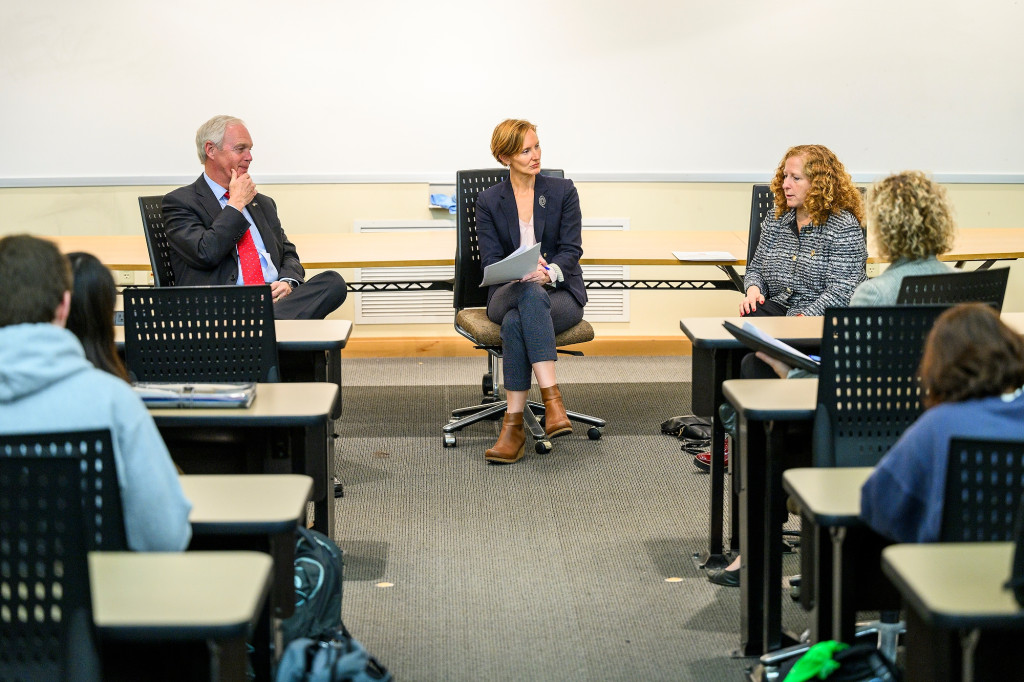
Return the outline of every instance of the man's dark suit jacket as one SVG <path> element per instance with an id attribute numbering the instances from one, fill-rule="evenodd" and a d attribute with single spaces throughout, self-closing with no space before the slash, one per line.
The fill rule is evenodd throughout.
<path id="1" fill-rule="evenodd" d="M 534 199 L 534 232 L 544 258 L 549 263 L 556 263 L 563 273 L 564 281 L 557 284 L 557 288 L 567 289 L 582 307 L 587 303 L 587 297 L 579 261 L 582 255 L 581 216 L 578 194 L 571 180 L 538 175 L 535 180 Z M 520 232 L 518 211 L 510 181 L 506 180 L 478 194 L 476 201 L 476 226 L 483 267 L 499 261 L 520 247 Z M 492 285 L 488 293 L 488 301 L 499 285 Z"/>
<path id="2" fill-rule="evenodd" d="M 234 285 L 238 278 L 237 242 L 250 226 L 241 212 L 229 207 L 222 208 L 202 175 L 192 184 L 175 190 L 165 196 L 161 204 L 167 237 L 172 247 L 170 256 L 176 284 L 181 286 Z M 274 201 L 266 195 L 258 194 L 247 207 L 280 277 L 303 282 L 305 273 L 294 247 L 283 231 Z"/>

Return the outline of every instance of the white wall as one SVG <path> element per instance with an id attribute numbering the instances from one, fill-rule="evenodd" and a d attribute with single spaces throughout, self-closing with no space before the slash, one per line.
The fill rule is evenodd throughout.
<path id="1" fill-rule="evenodd" d="M 1024 3 L 1001 0 L 953 1 L 722 0 L 518 0 L 361 1 L 317 0 L 224 2 L 220 0 L 38 0 L 0 4 L 0 186 L 174 184 L 193 178 L 199 169 L 191 141 L 197 125 L 216 112 L 245 117 L 256 142 L 253 172 L 257 182 L 450 181 L 456 169 L 494 165 L 487 152 L 490 130 L 504 116 L 524 116 L 538 122 L 548 165 L 563 167 L 576 180 L 764 180 L 789 145 L 808 142 L 829 144 L 860 181 L 905 168 L 923 168 L 945 180 L 1024 181 L 1024 79 L 1020 78 L 1024 55 Z"/>

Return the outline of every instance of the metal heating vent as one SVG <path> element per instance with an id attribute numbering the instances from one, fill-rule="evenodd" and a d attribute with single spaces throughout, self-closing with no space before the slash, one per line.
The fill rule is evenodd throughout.
<path id="1" fill-rule="evenodd" d="M 368 292 L 355 294 L 355 324 L 453 323 L 454 313 L 451 291 L 405 291 L 399 292 Z M 389 267 L 357 269 L 355 275 L 357 282 L 451 280 L 454 276 L 454 266 L 425 266 L 421 267 Z M 588 302 L 585 313 L 586 320 L 594 322 L 611 321 L 619 322 L 629 321 L 629 292 L 620 290 L 588 290 Z M 444 220 L 412 221 L 391 220 L 357 221 L 355 227 L 357 232 L 384 232 L 426 230 L 455 230 L 455 222 Z M 629 277 L 629 266 L 583 266 L 584 279 L 624 279 Z M 583 219 L 583 230 L 628 230 L 630 220 L 623 218 L 610 219 Z M 587 242 L 584 236 L 584 251 Z"/>

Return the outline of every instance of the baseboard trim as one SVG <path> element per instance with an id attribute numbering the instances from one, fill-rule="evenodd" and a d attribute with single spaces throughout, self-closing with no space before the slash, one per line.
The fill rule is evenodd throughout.
<path id="1" fill-rule="evenodd" d="M 481 352 L 463 337 L 365 337 L 350 339 L 342 353 L 344 358 L 405 357 L 477 357 Z M 672 337 L 603 336 L 590 342 L 569 347 L 570 349 L 582 351 L 585 355 L 602 356 L 679 356 L 690 355 L 692 351 L 691 343 L 684 336 Z"/>

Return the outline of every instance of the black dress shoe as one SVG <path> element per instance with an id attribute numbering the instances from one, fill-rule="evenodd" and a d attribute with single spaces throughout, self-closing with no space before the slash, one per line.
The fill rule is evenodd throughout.
<path id="1" fill-rule="evenodd" d="M 710 582 L 723 586 L 736 587 L 740 587 L 740 568 L 732 570 L 724 569 L 711 569 L 707 571 L 707 576 Z"/>

